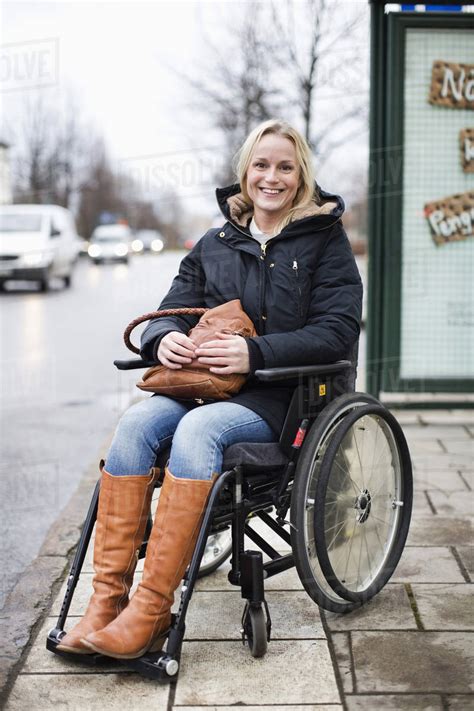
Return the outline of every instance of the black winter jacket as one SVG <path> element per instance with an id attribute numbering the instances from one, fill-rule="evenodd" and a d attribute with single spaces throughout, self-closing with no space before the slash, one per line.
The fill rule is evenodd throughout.
<path id="1" fill-rule="evenodd" d="M 217 200 L 227 222 L 220 228 L 210 229 L 184 258 L 169 291 L 158 308 L 197 307 L 214 307 L 237 297 L 254 324 L 258 335 L 248 340 L 251 370 L 243 389 L 227 402 L 238 402 L 254 411 L 267 421 L 276 433 L 280 434 L 292 391 L 288 386 L 260 383 L 252 376 L 256 369 L 287 366 L 329 363 L 347 356 L 359 334 L 362 303 L 362 284 L 349 243 L 341 222 L 344 206 L 343 198 L 323 191 L 316 184 L 313 204 L 298 211 L 291 223 L 263 246 L 252 238 L 248 227 L 253 213 L 249 205 L 243 207 L 239 184 L 216 190 Z M 156 353 L 162 337 L 171 331 L 187 332 L 199 321 L 197 316 L 159 318 L 149 322 L 142 335 L 141 354 L 143 358 L 157 360 Z"/>

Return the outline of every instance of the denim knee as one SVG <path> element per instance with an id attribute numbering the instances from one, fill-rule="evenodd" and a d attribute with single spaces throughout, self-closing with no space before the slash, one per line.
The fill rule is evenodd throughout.
<path id="1" fill-rule="evenodd" d="M 161 446 L 165 446 L 171 442 L 171 438 L 178 423 L 187 410 L 183 405 L 164 397 L 151 397 L 132 406 L 123 414 L 117 426 L 113 440 L 106 461 L 106 470 L 113 475 L 142 475 L 147 473 L 154 464 L 158 452 Z"/>
<path id="2" fill-rule="evenodd" d="M 221 472 L 225 448 L 236 442 L 266 442 L 273 441 L 277 438 L 268 424 L 257 414 L 244 406 L 234 403 L 214 403 L 191 410 L 180 422 L 174 434 L 169 463 L 169 469 L 174 476 L 182 478 L 209 479 Z"/>

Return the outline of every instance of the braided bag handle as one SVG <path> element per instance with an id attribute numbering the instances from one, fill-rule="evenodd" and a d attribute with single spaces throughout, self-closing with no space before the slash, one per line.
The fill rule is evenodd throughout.
<path id="1" fill-rule="evenodd" d="M 127 325 L 123 336 L 126 347 L 134 353 L 139 354 L 140 352 L 139 348 L 131 343 L 130 336 L 135 327 L 141 323 L 155 318 L 173 315 L 196 315 L 201 316 L 209 310 L 208 308 L 191 307 L 187 308 L 176 308 L 166 309 L 150 312 L 136 318 Z"/>

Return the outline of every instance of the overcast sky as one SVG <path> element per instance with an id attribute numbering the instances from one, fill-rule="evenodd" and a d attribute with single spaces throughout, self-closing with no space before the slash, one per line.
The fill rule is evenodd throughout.
<path id="1" fill-rule="evenodd" d="M 171 68 L 190 74 L 198 73 L 206 54 L 203 48 L 203 32 L 209 33 L 218 43 L 220 27 L 230 14 L 245 11 L 246 2 L 225 1 L 211 2 L 156 1 L 152 2 L 117 2 L 105 0 L 101 2 L 23 2 L 3 2 L 1 41 L 3 45 L 0 69 L 4 115 L 12 122 L 23 109 L 25 96 L 38 92 L 59 107 L 61 98 L 70 90 L 76 97 L 82 120 L 93 123 L 104 136 L 114 158 L 145 183 L 154 170 L 154 186 L 165 177 L 192 204 L 207 194 L 213 202 L 212 172 L 218 158 L 219 138 L 212 132 L 210 120 L 204 115 L 195 115 L 187 106 L 185 85 L 176 78 Z M 353 161 L 364 161 L 368 136 L 362 136 L 360 140 L 347 148 Z M 352 0 L 346 4 L 367 10 L 367 0 Z"/>

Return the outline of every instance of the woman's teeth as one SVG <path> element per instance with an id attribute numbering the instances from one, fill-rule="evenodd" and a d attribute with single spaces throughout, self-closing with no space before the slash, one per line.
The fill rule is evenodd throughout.
<path id="1" fill-rule="evenodd" d="M 273 195 L 274 194 L 279 194 L 281 191 L 281 189 L 271 189 L 261 188 L 262 192 Z"/>

